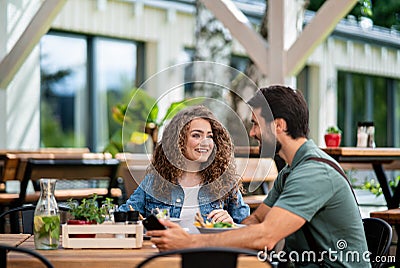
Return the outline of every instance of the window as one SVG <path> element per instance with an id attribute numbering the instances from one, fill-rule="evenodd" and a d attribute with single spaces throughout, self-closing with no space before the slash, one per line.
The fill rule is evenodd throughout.
<path id="1" fill-rule="evenodd" d="M 131 41 L 63 33 L 52 32 L 41 38 L 41 147 L 88 147 L 93 151 L 102 151 L 109 138 L 119 126 L 114 123 L 111 117 L 111 107 L 121 100 L 133 88 L 142 81 L 144 77 L 137 77 L 138 65 L 138 55 L 143 52 L 143 44 Z"/>
<path id="2" fill-rule="evenodd" d="M 84 104 L 88 101 L 86 92 L 87 82 L 86 76 L 87 70 L 87 60 L 86 55 L 87 47 L 86 40 L 80 37 L 64 35 L 66 36 L 46 35 L 41 39 L 41 147 L 81 147 L 86 145 L 85 134 L 87 130 L 85 126 L 87 126 L 86 118 L 80 115 L 88 114 Z"/>
<path id="3" fill-rule="evenodd" d="M 361 74 L 342 72 L 338 72 L 338 125 L 343 131 L 344 141 L 342 141 L 342 146 L 356 146 L 357 122 L 366 121 L 373 121 L 375 126 L 375 142 L 378 147 L 386 147 L 399 146 L 399 127 L 400 115 L 399 111 L 400 97 L 399 83 L 395 80 L 383 77 L 369 76 Z"/>
<path id="4" fill-rule="evenodd" d="M 241 72 L 245 72 L 245 70 L 248 64 L 249 60 L 250 59 L 244 56 L 231 55 L 230 67 L 231 67 Z M 193 62 L 194 58 L 194 50 L 190 48 L 186 48 L 182 56 L 182 62 L 186 63 L 191 62 Z M 193 97 L 195 88 L 194 87 L 194 83 L 192 82 L 187 82 L 189 83 L 185 83 L 184 88 L 186 97 Z M 185 82 L 194 80 L 193 79 L 193 65 L 189 63 L 185 69 L 185 79 L 184 77 Z"/>

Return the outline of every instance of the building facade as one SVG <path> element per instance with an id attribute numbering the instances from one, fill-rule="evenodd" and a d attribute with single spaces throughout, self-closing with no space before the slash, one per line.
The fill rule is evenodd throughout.
<path id="1" fill-rule="evenodd" d="M 195 45 L 195 7 L 193 1 L 129 0 L 69 0 L 64 3 L 48 26 L 50 30 L 40 37 L 40 41 L 24 47 L 31 50 L 22 63 L 12 62 L 19 68 L 9 83 L 4 83 L 0 91 L 0 148 L 17 149 L 35 149 L 44 145 L 46 133 L 52 133 L 67 146 L 88 146 L 94 151 L 101 151 L 110 136 L 110 107 L 123 97 L 125 90 L 139 86 L 153 76 L 173 66 L 190 61 L 189 52 Z M 339 125 L 344 131 L 342 145 L 355 146 L 356 121 L 375 121 L 378 146 L 400 146 L 400 47 L 400 33 L 377 27 L 363 27 L 351 17 L 341 21 L 329 37 L 318 46 L 308 58 L 305 66 L 292 81 L 293 85 L 305 93 L 310 109 L 311 136 L 319 145 L 324 146 L 323 134 L 329 125 Z M 41 0 L 31 1 L 1 1 L 0 27 L 0 59 L 8 56 L 43 4 Z M 255 25 L 261 18 L 265 8 L 261 2 L 235 1 L 241 10 Z M 164 94 L 168 85 L 156 83 L 146 90 L 157 99 Z M 245 49 L 234 39 L 233 53 L 237 58 L 245 60 L 247 56 Z M 186 96 L 183 89 L 163 99 L 162 106 Z M 185 74 L 177 72 L 168 78 L 178 84 Z M 46 91 L 47 84 L 58 80 L 58 86 Z M 47 124 L 60 116 L 64 118 L 57 125 Z M 312 19 L 313 13 L 307 11 L 305 19 L 306 24 Z M 63 134 L 57 135 L 57 129 L 61 129 Z"/>

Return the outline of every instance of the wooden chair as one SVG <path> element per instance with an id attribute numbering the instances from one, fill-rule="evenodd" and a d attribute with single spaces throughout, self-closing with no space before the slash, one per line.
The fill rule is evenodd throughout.
<path id="1" fill-rule="evenodd" d="M 381 219 L 377 218 L 363 218 L 363 224 L 365 233 L 368 246 L 368 250 L 371 254 L 370 259 L 375 261 L 377 256 L 382 259 L 382 257 L 387 256 L 390 246 L 392 239 L 392 227 L 388 223 Z M 371 264 L 373 268 L 381 268 L 383 263 L 375 262 L 373 261 Z"/>
<path id="2" fill-rule="evenodd" d="M 235 159 L 237 168 L 237 172 L 241 175 L 243 183 L 248 186 L 248 193 L 244 197 L 244 201 L 249 205 L 251 209 L 257 208 L 259 204 L 263 201 L 265 197 L 272 185 L 278 174 L 278 171 L 274 161 L 272 158 L 244 158 L 236 157 Z M 262 194 L 252 194 L 257 187 L 262 187 Z"/>

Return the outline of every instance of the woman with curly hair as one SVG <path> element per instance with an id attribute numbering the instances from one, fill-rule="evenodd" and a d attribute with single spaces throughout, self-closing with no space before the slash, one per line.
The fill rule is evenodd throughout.
<path id="1" fill-rule="evenodd" d="M 130 206 L 137 210 L 145 217 L 149 215 L 154 208 L 169 208 L 171 218 L 181 218 L 180 226 L 188 228 L 191 233 L 196 230 L 193 226 L 194 219 L 196 212 L 200 211 L 201 215 L 211 221 L 218 222 L 239 223 L 249 215 L 249 206 L 244 203 L 241 193 L 242 186 L 234 164 L 233 145 L 229 133 L 218 121 L 212 112 L 204 106 L 194 106 L 182 110 L 176 114 L 164 129 L 162 139 L 155 147 L 151 163 L 146 172 L 146 176 L 139 186 L 126 202 L 119 210 L 128 210 Z"/>

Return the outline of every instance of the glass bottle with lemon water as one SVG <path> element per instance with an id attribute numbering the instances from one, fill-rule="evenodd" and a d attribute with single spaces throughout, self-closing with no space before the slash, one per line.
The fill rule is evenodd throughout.
<path id="1" fill-rule="evenodd" d="M 60 228 L 60 215 L 57 203 L 54 195 L 56 182 L 56 179 L 40 179 L 40 187 L 41 191 L 40 196 L 34 214 L 34 241 L 36 249 L 58 249 L 59 244 Z"/>

